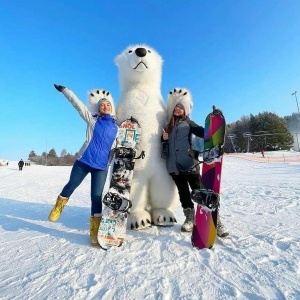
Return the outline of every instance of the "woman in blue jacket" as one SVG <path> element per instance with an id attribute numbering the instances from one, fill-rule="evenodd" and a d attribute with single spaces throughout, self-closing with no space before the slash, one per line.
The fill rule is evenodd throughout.
<path id="1" fill-rule="evenodd" d="M 110 152 L 117 135 L 118 127 L 114 118 L 114 105 L 111 97 L 107 97 L 109 93 L 98 95 L 90 94 L 91 97 L 102 97 L 98 103 L 98 113 L 93 115 L 88 109 L 77 97 L 73 92 L 64 86 L 54 85 L 57 90 L 62 92 L 69 101 L 79 113 L 80 115 L 87 123 L 86 140 L 80 150 L 72 169 L 68 183 L 66 184 L 57 198 L 56 203 L 49 215 L 48 219 L 53 222 L 57 221 L 74 190 L 79 186 L 88 173 L 91 173 L 91 208 L 90 229 L 91 245 L 95 246 L 99 245 L 97 239 L 98 231 L 101 218 L 102 208 L 102 193 L 107 175 L 107 171 L 109 163 Z"/>

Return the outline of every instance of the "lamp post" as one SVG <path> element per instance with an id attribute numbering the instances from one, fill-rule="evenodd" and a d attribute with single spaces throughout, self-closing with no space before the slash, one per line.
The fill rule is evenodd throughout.
<path id="1" fill-rule="evenodd" d="M 300 115 L 300 112 L 297 98 L 297 91 L 296 91 L 290 95 L 295 96 L 297 106 L 298 110 L 298 114 Z"/>

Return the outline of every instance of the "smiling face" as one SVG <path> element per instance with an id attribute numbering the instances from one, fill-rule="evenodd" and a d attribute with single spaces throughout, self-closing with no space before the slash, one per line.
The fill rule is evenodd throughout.
<path id="1" fill-rule="evenodd" d="M 177 104 L 174 109 L 174 113 L 173 111 L 174 116 L 179 117 L 183 117 L 185 115 L 185 111 L 183 106 L 181 104 Z"/>
<path id="2" fill-rule="evenodd" d="M 102 115 L 106 114 L 110 114 L 112 113 L 112 109 L 111 104 L 109 101 L 103 101 L 99 106 L 99 114 Z"/>

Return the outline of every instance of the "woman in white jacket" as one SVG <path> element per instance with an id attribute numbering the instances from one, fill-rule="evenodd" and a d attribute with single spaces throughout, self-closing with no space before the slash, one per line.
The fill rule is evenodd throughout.
<path id="1" fill-rule="evenodd" d="M 54 222 L 58 220 L 69 198 L 74 191 L 81 183 L 88 173 L 91 173 L 91 208 L 90 229 L 91 245 L 95 246 L 99 245 L 97 239 L 98 231 L 101 218 L 102 208 L 102 194 L 107 175 L 107 171 L 109 163 L 110 152 L 117 135 L 118 128 L 114 116 L 114 105 L 111 97 L 107 97 L 108 94 L 101 95 L 102 98 L 98 101 L 98 110 L 96 114 L 92 114 L 88 109 L 77 97 L 73 92 L 64 86 L 54 85 L 57 90 L 63 93 L 87 124 L 86 139 L 78 154 L 77 159 L 73 166 L 68 183 L 66 184 L 57 198 L 56 203 L 49 215 L 49 220 Z M 89 94 L 93 97 L 95 95 Z"/>

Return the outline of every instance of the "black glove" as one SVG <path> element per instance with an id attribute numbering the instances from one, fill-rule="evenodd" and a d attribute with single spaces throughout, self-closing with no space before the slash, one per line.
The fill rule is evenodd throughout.
<path id="1" fill-rule="evenodd" d="M 54 87 L 60 92 L 62 92 L 65 88 L 65 87 L 60 85 L 54 84 Z"/>
<path id="2" fill-rule="evenodd" d="M 213 107 L 213 114 L 216 114 L 223 115 L 223 114 L 222 110 L 217 108 L 214 106 Z"/>

